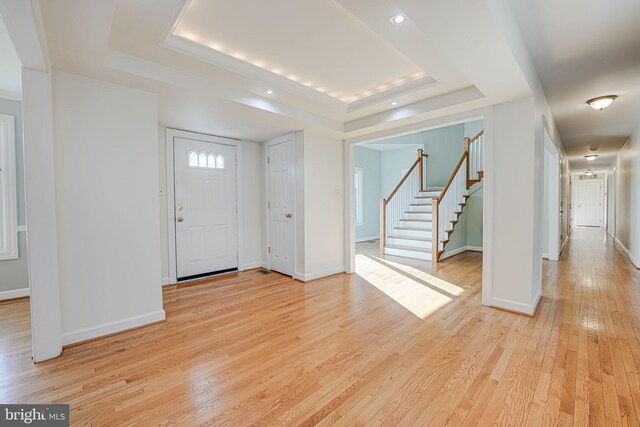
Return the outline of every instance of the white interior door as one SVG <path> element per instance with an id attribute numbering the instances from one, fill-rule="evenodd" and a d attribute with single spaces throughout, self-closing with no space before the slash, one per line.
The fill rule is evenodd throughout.
<path id="1" fill-rule="evenodd" d="M 586 180 L 578 182 L 577 189 L 577 226 L 586 226 L 603 227 L 603 216 L 604 210 L 603 205 L 604 201 L 603 184 L 603 180 Z"/>
<path id="2" fill-rule="evenodd" d="M 267 147 L 267 154 L 268 158 L 267 171 L 269 193 L 268 208 L 269 243 L 268 255 L 271 269 L 292 276 L 294 275 L 295 225 L 294 215 L 295 173 L 294 165 L 295 155 L 294 142 L 291 140 Z"/>
<path id="3" fill-rule="evenodd" d="M 174 154 L 176 258 L 177 280 L 181 280 L 234 270 L 238 268 L 237 229 L 236 146 L 181 138 L 174 138 Z"/>

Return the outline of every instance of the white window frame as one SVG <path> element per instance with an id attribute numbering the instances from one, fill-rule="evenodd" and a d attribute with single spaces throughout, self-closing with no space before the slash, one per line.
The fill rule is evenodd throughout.
<path id="1" fill-rule="evenodd" d="M 0 169 L 3 169 L 0 173 L 0 195 L 2 195 L 0 202 L 0 226 L 4 238 L 0 238 L 0 260 L 9 260 L 18 258 L 17 234 L 17 215 L 16 208 L 17 202 L 15 146 L 15 120 L 13 116 L 0 114 Z"/>
<path id="2" fill-rule="evenodd" d="M 364 181 L 363 177 L 364 173 L 364 169 L 360 167 L 354 167 L 354 190 L 357 185 L 358 189 L 358 200 L 355 200 L 356 205 L 354 211 L 355 209 L 355 226 L 364 226 Z"/>

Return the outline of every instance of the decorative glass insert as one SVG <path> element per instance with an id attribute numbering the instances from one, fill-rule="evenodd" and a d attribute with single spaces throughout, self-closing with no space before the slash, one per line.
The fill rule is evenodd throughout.
<path id="1" fill-rule="evenodd" d="M 189 167 L 201 168 L 216 169 L 224 169 L 225 165 L 225 158 L 223 155 L 210 152 L 199 152 L 194 150 L 188 151 L 188 161 Z"/>
<path id="2" fill-rule="evenodd" d="M 192 167 L 197 167 L 198 165 L 198 153 L 195 151 L 190 151 L 188 155 L 189 155 L 189 166 Z"/>

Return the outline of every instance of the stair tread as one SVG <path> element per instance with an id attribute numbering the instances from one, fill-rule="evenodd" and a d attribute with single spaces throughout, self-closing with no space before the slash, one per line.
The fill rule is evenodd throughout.
<path id="1" fill-rule="evenodd" d="M 432 212 L 430 211 L 405 211 L 405 214 L 423 214 L 421 215 L 428 214 L 432 214 Z"/>
<path id="2" fill-rule="evenodd" d="M 385 248 L 389 248 L 394 249 L 411 251 L 415 252 L 428 253 L 432 253 L 431 249 L 427 249 L 414 247 L 410 246 L 398 245 L 387 244 L 386 246 L 385 244 Z"/>
<path id="3" fill-rule="evenodd" d="M 417 231 L 427 232 L 428 231 L 432 231 L 432 229 L 430 228 L 424 228 L 406 227 L 396 227 L 393 229 L 398 230 Z"/>
<path id="4" fill-rule="evenodd" d="M 438 197 L 436 196 L 416 196 L 413 198 L 418 199 L 435 199 Z"/>
<path id="5" fill-rule="evenodd" d="M 401 218 L 400 221 L 417 222 L 427 222 L 431 223 L 432 222 L 431 220 L 417 219 L 409 219 Z"/>
<path id="6" fill-rule="evenodd" d="M 430 238 L 423 238 L 417 237 L 403 236 L 395 235 L 391 235 L 387 237 L 389 238 L 400 239 L 408 240 L 421 241 L 427 242 L 431 242 L 433 240 Z"/>
<path id="7" fill-rule="evenodd" d="M 410 206 L 427 206 L 431 207 L 433 205 L 429 203 L 430 204 L 417 204 L 413 203 L 415 204 L 410 204 Z"/>

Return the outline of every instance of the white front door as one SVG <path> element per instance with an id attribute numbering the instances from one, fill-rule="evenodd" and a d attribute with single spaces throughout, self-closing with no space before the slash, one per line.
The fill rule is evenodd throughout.
<path id="1" fill-rule="evenodd" d="M 604 210 L 603 205 L 604 201 L 603 184 L 603 180 L 586 180 L 578 182 L 577 189 L 577 226 L 588 226 L 603 227 L 603 216 Z"/>
<path id="2" fill-rule="evenodd" d="M 267 151 L 268 160 L 267 169 L 269 195 L 268 208 L 269 244 L 268 255 L 271 269 L 281 273 L 293 276 L 294 272 L 294 266 L 295 222 L 293 216 L 294 211 L 295 173 L 294 165 L 295 157 L 294 141 L 289 140 L 278 144 L 268 146 Z"/>
<path id="3" fill-rule="evenodd" d="M 236 146 L 180 138 L 174 138 L 174 149 L 176 258 L 177 279 L 182 280 L 235 270 L 238 266 L 237 241 L 237 198 L 236 175 Z"/>

